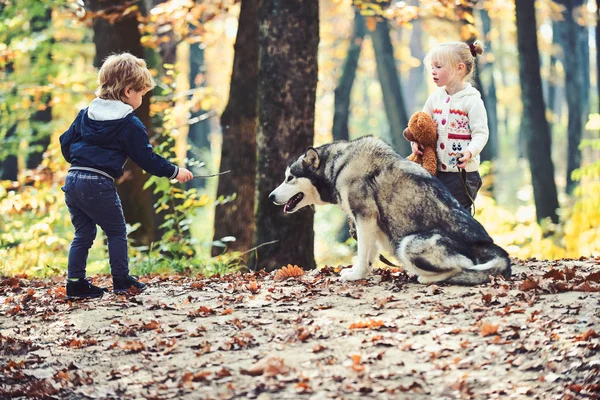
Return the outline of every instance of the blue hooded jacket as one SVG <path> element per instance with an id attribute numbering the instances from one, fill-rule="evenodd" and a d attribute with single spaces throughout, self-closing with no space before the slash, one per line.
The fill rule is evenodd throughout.
<path id="1" fill-rule="evenodd" d="M 61 149 L 64 157 L 71 165 L 74 170 L 79 167 L 96 169 L 105 173 L 116 179 L 123 175 L 124 166 L 128 157 L 148 173 L 161 177 L 176 178 L 179 168 L 162 157 L 153 152 L 145 127 L 138 117 L 133 114 L 133 108 L 123 102 L 96 98 L 91 102 L 89 107 L 81 110 L 69 129 L 60 138 Z"/>

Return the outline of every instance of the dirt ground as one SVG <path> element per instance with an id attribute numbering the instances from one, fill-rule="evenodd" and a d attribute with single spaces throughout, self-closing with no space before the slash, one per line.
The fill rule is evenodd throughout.
<path id="1" fill-rule="evenodd" d="M 600 398 L 600 257 L 576 260 L 542 261 L 514 261 L 512 281 L 497 280 L 489 284 L 475 287 L 420 285 L 398 270 L 379 270 L 367 280 L 351 283 L 339 281 L 339 268 L 329 267 L 285 280 L 274 274 L 240 274 L 204 278 L 181 276 L 143 278 L 150 287 L 145 293 L 120 296 L 108 294 L 99 300 L 68 302 L 64 297 L 63 277 L 52 280 L 30 280 L 25 277 L 0 278 L 0 398 L 133 399 L 208 399 L 253 398 L 262 399 L 447 399 L 458 398 L 491 399 L 528 398 L 545 399 Z M 109 286 L 108 277 L 98 277 L 93 282 Z"/>

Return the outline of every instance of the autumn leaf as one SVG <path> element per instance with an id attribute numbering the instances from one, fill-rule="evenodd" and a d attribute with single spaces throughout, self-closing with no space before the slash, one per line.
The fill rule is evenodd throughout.
<path id="1" fill-rule="evenodd" d="M 199 371 L 201 372 L 194 373 L 190 372 L 186 372 L 182 377 L 179 384 L 179 387 L 191 387 L 193 382 L 203 381 L 207 380 L 207 377 L 211 375 L 211 371 Z"/>
<path id="2" fill-rule="evenodd" d="M 577 276 L 576 275 L 574 268 L 569 268 L 565 266 L 564 269 L 565 278 L 568 282 L 569 281 Z"/>
<path id="3" fill-rule="evenodd" d="M 591 282 L 595 282 L 600 283 L 600 271 L 596 271 L 598 272 L 591 273 L 587 276 L 585 278 L 586 281 Z"/>
<path id="4" fill-rule="evenodd" d="M 286 268 L 286 265 L 276 272 L 274 279 L 277 281 L 280 281 L 285 280 L 289 278 L 294 278 L 299 277 L 304 275 L 304 271 L 299 267 L 295 265 L 288 264 Z"/>
<path id="5" fill-rule="evenodd" d="M 246 289 L 252 293 L 253 294 L 255 294 L 259 292 L 261 286 L 257 284 L 258 283 L 254 280 L 253 280 L 248 284 L 246 285 Z"/>
<path id="6" fill-rule="evenodd" d="M 497 334 L 498 330 L 498 325 L 496 325 L 489 323 L 483 323 L 481 326 L 480 330 L 480 334 L 483 338 L 488 336 Z"/>
<path id="7" fill-rule="evenodd" d="M 360 321 L 353 323 L 349 326 L 349 329 L 378 329 L 383 326 L 384 326 L 384 321 L 380 320 L 376 320 L 370 319 L 371 320 L 364 321 Z"/>
<path id="8" fill-rule="evenodd" d="M 352 363 L 351 367 L 354 371 L 358 372 L 362 372 L 365 370 L 365 366 L 362 364 L 361 363 L 361 359 L 362 359 L 361 355 L 357 354 L 351 356 Z"/>
<path id="9" fill-rule="evenodd" d="M 136 353 L 145 350 L 146 346 L 139 340 L 134 340 L 130 341 L 127 341 L 123 344 L 119 346 L 124 350 L 126 350 L 132 353 Z"/>
<path id="10" fill-rule="evenodd" d="M 590 281 L 585 281 L 583 283 L 573 287 L 572 290 L 576 291 L 589 292 L 600 292 L 600 286 L 590 284 Z"/>
<path id="11" fill-rule="evenodd" d="M 535 281 L 531 279 L 527 278 L 519 285 L 519 290 L 523 291 L 527 291 L 538 288 L 539 286 L 538 282 Z"/>
<path id="12" fill-rule="evenodd" d="M 314 353 L 318 353 L 323 351 L 327 348 L 320 344 L 316 344 L 318 345 L 313 346 L 312 351 Z"/>
<path id="13" fill-rule="evenodd" d="M 312 393 L 312 387 L 306 382 L 298 382 L 296 385 L 296 391 L 299 393 Z"/>
<path id="14" fill-rule="evenodd" d="M 492 301 L 492 294 L 490 293 L 483 294 L 482 292 L 482 300 L 485 305 L 490 305 Z"/>
<path id="15" fill-rule="evenodd" d="M 546 272 L 543 276 L 543 278 L 547 279 L 549 278 L 555 280 L 565 280 L 565 275 L 561 271 L 554 269 L 549 270 L 551 271 Z"/>
<path id="16" fill-rule="evenodd" d="M 289 373 L 290 369 L 284 362 L 282 358 L 272 356 L 261 359 L 246 370 L 242 369 L 240 372 L 245 375 L 256 376 L 263 375 L 267 377 L 279 375 L 286 375 Z"/>
<path id="17" fill-rule="evenodd" d="M 223 367 L 223 368 L 215 373 L 215 377 L 218 378 L 218 379 L 227 377 L 232 376 L 231 372 L 227 369 Z"/>
<path id="18" fill-rule="evenodd" d="M 143 330 L 159 330 L 160 328 L 160 324 L 159 322 L 155 320 L 151 320 L 151 321 L 147 323 L 143 323 L 142 327 L 140 328 Z"/>
<path id="19" fill-rule="evenodd" d="M 190 311 L 187 316 L 191 319 L 199 317 L 206 317 L 210 315 L 215 314 L 215 312 L 212 308 L 204 306 L 200 306 L 197 310 Z"/>
<path id="20" fill-rule="evenodd" d="M 596 338 L 600 337 L 592 328 L 581 335 L 579 335 L 575 336 L 575 341 L 587 341 L 592 338 Z"/>

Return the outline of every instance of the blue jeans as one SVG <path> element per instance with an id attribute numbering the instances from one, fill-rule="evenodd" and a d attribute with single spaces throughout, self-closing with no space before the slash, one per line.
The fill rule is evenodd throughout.
<path id="1" fill-rule="evenodd" d="M 112 179 L 93 172 L 81 171 L 69 171 L 63 189 L 65 193 L 65 200 L 69 210 L 72 223 L 75 229 L 75 236 L 71 244 L 68 261 L 68 278 L 85 278 L 88 253 L 96 236 L 97 230 L 96 225 L 100 226 L 107 236 L 108 248 L 111 271 L 112 276 L 121 276 L 129 274 L 128 263 L 126 229 L 126 225 L 121 203 Z"/>

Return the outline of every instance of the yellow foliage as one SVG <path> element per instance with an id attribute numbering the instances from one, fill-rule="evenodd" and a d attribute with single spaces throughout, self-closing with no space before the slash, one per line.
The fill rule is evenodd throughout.
<path id="1" fill-rule="evenodd" d="M 514 215 L 498 206 L 491 198 L 481 195 L 477 199 L 476 203 L 478 211 L 476 218 L 481 222 L 498 244 L 506 249 L 511 256 L 522 259 L 532 257 L 544 259 L 575 258 L 600 254 L 600 161 L 584 166 L 573 172 L 573 179 L 582 182 L 576 189 L 570 203 L 562 206 L 560 224 L 554 226 L 547 221 L 542 229 L 535 221 L 535 210 L 533 206 L 523 207 Z M 600 129 L 600 116 L 594 114 L 588 123 L 587 129 Z M 597 149 L 600 145 L 600 140 L 588 140 L 582 142 L 582 146 Z"/>

